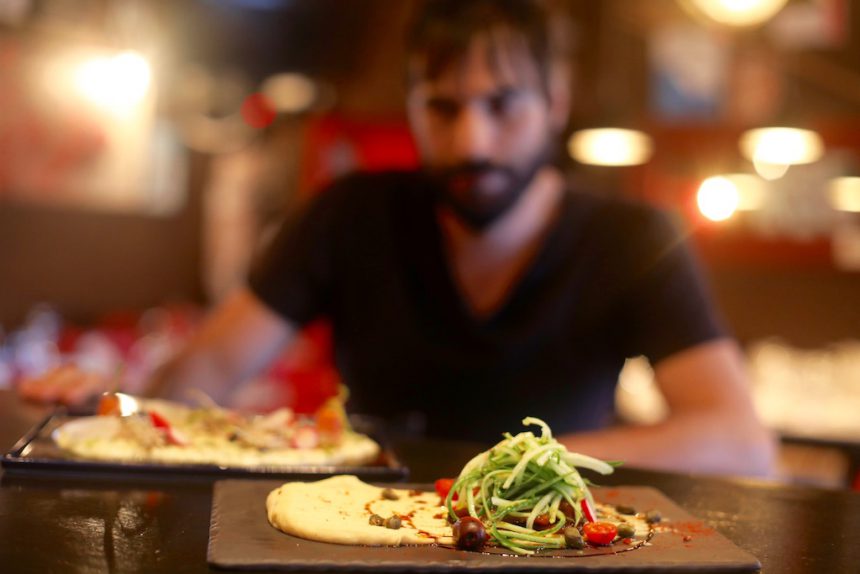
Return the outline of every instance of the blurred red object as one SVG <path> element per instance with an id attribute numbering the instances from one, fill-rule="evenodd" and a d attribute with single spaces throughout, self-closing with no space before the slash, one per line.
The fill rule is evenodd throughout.
<path id="1" fill-rule="evenodd" d="M 269 371 L 269 376 L 290 387 L 292 391 L 289 406 L 297 413 L 309 414 L 314 412 L 329 398 L 337 395 L 341 381 L 339 374 L 334 364 L 334 357 L 331 326 L 327 320 L 317 320 L 306 327 L 302 332 L 298 342 L 282 355 Z"/>
<path id="2" fill-rule="evenodd" d="M 262 129 L 272 124 L 276 118 L 277 113 L 270 101 L 263 95 L 259 93 L 255 93 L 248 96 L 242 104 L 240 112 L 246 124 L 256 129 Z"/>
<path id="3" fill-rule="evenodd" d="M 411 169 L 418 166 L 418 153 L 406 120 L 401 118 L 367 119 L 350 118 L 338 115 L 329 115 L 312 121 L 307 129 L 304 149 L 309 150 L 305 159 L 301 176 L 300 189 L 304 196 L 317 192 L 334 179 L 349 172 L 358 170 L 375 171 L 390 169 Z"/>

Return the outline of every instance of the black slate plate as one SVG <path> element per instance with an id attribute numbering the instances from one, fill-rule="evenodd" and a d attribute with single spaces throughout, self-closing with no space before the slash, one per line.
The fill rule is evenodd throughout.
<path id="1" fill-rule="evenodd" d="M 86 478 L 103 477 L 121 480 L 125 478 L 139 480 L 143 477 L 151 478 L 182 479 L 198 481 L 211 481 L 228 478 L 249 478 L 303 480 L 319 479 L 338 474 L 354 474 L 367 480 L 382 481 L 403 481 L 408 475 L 408 469 L 400 463 L 390 450 L 383 448 L 379 458 L 372 464 L 364 466 L 308 465 L 258 467 L 232 467 L 204 464 L 187 464 L 102 461 L 78 458 L 67 454 L 56 445 L 51 437 L 52 431 L 62 424 L 76 418 L 59 409 L 35 426 L 4 455 L 1 462 L 6 474 L 10 476 L 32 476 L 43 475 Z M 363 433 L 368 429 L 356 428 Z"/>
<path id="2" fill-rule="evenodd" d="M 268 493 L 280 485 L 280 481 L 254 481 L 226 480 L 215 483 L 207 561 L 216 568 L 249 569 L 356 571 L 403 571 L 426 572 L 471 571 L 661 572 L 723 572 L 754 571 L 760 568 L 758 560 L 683 510 L 657 490 L 649 487 L 627 486 L 594 489 L 596 499 L 602 503 L 631 505 L 637 509 L 658 509 L 665 518 L 649 545 L 622 553 L 574 557 L 527 557 L 469 552 L 434 546 L 388 547 L 350 546 L 315 542 L 287 535 L 270 526 L 266 517 L 265 500 Z M 431 485 L 419 485 L 420 489 L 433 490 Z"/>

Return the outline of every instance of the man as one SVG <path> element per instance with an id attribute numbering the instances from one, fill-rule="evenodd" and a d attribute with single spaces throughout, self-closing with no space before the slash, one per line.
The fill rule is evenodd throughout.
<path id="1" fill-rule="evenodd" d="M 757 422 L 749 399 L 739 350 L 720 327 L 690 256 L 665 218 L 650 208 L 571 192 L 549 157 L 566 122 L 569 96 L 563 68 L 553 58 L 544 15 L 532 2 L 517 0 L 430 0 L 410 34 L 408 114 L 423 163 L 422 172 L 357 175 L 333 184 L 297 221 L 282 230 L 244 288 L 217 310 L 195 339 L 162 373 L 163 392 L 194 385 L 222 399 L 236 383 L 262 370 L 295 336 L 300 326 L 323 314 L 333 320 L 338 365 L 351 392 L 352 410 L 380 415 L 394 421 L 422 412 L 432 436 L 495 441 L 504 430 L 516 430 L 524 415 L 545 418 L 571 449 L 650 467 L 725 473 L 767 473 L 774 449 L 770 437 Z M 649 358 L 672 413 L 665 422 L 650 427 L 606 428 L 612 417 L 615 384 L 625 357 L 643 354 Z"/>

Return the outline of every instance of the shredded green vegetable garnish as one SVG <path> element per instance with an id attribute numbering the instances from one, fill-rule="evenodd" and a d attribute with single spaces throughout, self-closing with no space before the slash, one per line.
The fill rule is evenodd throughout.
<path id="1" fill-rule="evenodd" d="M 617 463 L 609 463 L 581 454 L 570 452 L 554 438 L 548 425 L 540 419 L 529 417 L 522 420 L 524 426 L 536 425 L 542 430 L 539 437 L 529 430 L 513 436 L 505 432 L 503 440 L 487 451 L 480 453 L 465 465 L 448 494 L 446 503 L 451 519 L 456 521 L 465 507 L 470 515 L 482 521 L 488 533 L 496 543 L 518 554 L 533 554 L 540 549 L 565 548 L 565 539 L 562 533 L 565 526 L 576 526 L 582 519 L 581 501 L 585 499 L 594 504 L 587 482 L 580 475 L 576 467 L 589 469 L 604 475 L 612 473 Z M 559 508 L 565 501 L 574 514 L 573 518 L 566 515 Z M 542 517 L 542 530 L 535 529 L 535 521 Z"/>

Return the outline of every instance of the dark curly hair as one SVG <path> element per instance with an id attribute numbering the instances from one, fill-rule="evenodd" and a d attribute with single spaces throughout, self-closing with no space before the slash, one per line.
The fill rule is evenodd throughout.
<path id="1" fill-rule="evenodd" d="M 536 66 L 542 81 L 546 84 L 553 55 L 550 39 L 548 13 L 540 2 L 533 0 L 426 0 L 416 13 L 406 39 L 407 54 L 410 62 L 408 77 L 410 83 L 422 78 L 434 79 L 465 55 L 475 37 L 485 34 L 491 43 L 491 59 L 507 48 L 514 42 L 526 48 Z"/>

